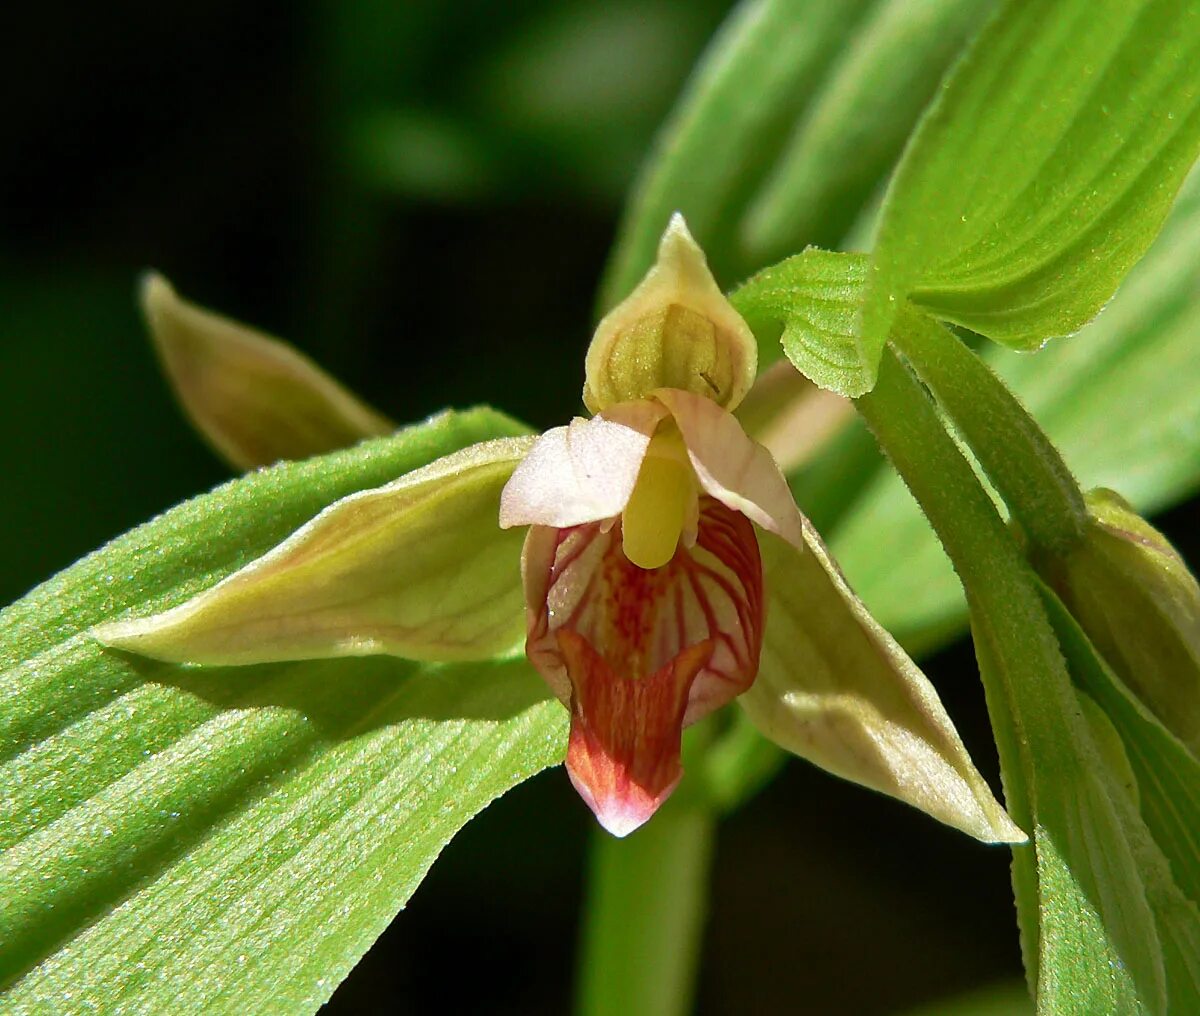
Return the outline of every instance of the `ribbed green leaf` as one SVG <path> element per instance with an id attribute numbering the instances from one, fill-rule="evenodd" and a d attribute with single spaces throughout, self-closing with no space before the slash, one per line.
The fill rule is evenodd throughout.
<path id="1" fill-rule="evenodd" d="M 802 117 L 787 146 L 746 213 L 741 236 L 747 250 L 758 264 L 778 259 L 811 242 L 833 242 L 841 238 L 893 162 L 951 60 L 995 4 L 990 0 L 881 0 L 859 24 Z"/>
<path id="2" fill-rule="evenodd" d="M 788 132 L 850 32 L 870 5 L 868 0 L 840 0 L 836 3 L 813 3 L 808 0 L 744 0 L 715 38 L 662 132 L 628 204 L 601 288 L 600 305 L 605 311 L 627 295 L 653 262 L 658 239 L 674 211 L 682 212 L 719 278 L 743 274 L 747 267 L 737 255 L 733 236 L 744 206 L 786 140 Z"/>
<path id="3" fill-rule="evenodd" d="M 563 756 L 564 716 L 523 660 L 436 667 L 385 657 L 235 668 L 184 669 L 104 649 L 86 633 L 93 624 L 132 612 L 142 614 L 175 605 L 267 550 L 329 503 L 358 489 L 382 484 L 474 441 L 522 432 L 520 425 L 488 409 L 441 416 L 350 450 L 254 473 L 174 509 L 75 565 L 0 614 L 0 942 L 0 975 L 7 1012 L 313 1012 L 410 896 L 443 846 L 470 817 L 507 789 Z"/>
<path id="4" fill-rule="evenodd" d="M 1139 852 L 1141 864 L 1146 873 L 1147 898 L 1152 906 L 1162 948 L 1168 1012 L 1191 1012 L 1200 1008 L 1200 913 L 1196 907 L 1200 894 L 1200 762 L 1120 684 L 1069 614 L 1048 588 L 1042 594 L 1074 679 L 1097 702 L 1119 736 L 1127 760 L 1121 768 L 1134 776 L 1136 788 L 1122 788 L 1115 779 L 1109 794 L 1120 799 L 1124 823 Z M 1108 765 L 1104 767 L 1112 779 L 1120 771 Z"/>
<path id="5" fill-rule="evenodd" d="M 1073 679 L 1101 706 L 1119 734 L 1135 779 L 1140 811 L 1154 839 L 1169 861 L 1175 881 L 1190 900 L 1200 905 L 1200 763 L 1177 738 L 1166 729 L 1117 678 L 1049 587 L 1042 587 L 1048 611 L 1071 668 Z"/>
<path id="6" fill-rule="evenodd" d="M 1143 515 L 1165 507 L 1200 487 L 1200 357 L 1196 356 L 1196 322 L 1200 309 L 1200 173 L 1192 173 L 1158 240 L 1100 316 L 1072 338 L 1054 343 L 1033 356 L 991 346 L 987 359 L 1047 432 L 1085 488 L 1104 486 L 1119 490 Z M 889 470 L 861 480 L 861 495 L 831 536 L 832 548 L 856 589 L 884 624 L 913 652 L 933 646 L 961 629 L 965 614 L 958 583 L 949 564 L 907 490 Z"/>
<path id="7" fill-rule="evenodd" d="M 775 334 L 775 326 L 782 326 L 781 344 L 790 361 L 816 384 L 847 397 L 855 397 L 869 390 L 874 378 L 874 368 L 861 359 L 854 335 L 854 323 L 861 306 L 861 297 L 868 259 L 863 255 L 839 254 L 811 248 L 757 274 L 730 296 L 734 305 L 760 337 Z"/>
<path id="8" fill-rule="evenodd" d="M 913 137 L 885 198 L 859 336 L 863 360 L 875 364 L 897 311 L 904 299 L 1010 346 L 1035 349 L 1048 337 L 1072 333 L 1097 313 L 1154 238 L 1200 145 L 1200 9 L 1185 0 L 1010 0 L 977 38 Z"/>

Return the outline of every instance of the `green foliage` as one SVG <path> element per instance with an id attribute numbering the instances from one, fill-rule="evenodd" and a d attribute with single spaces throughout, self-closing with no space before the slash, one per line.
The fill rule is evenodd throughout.
<path id="1" fill-rule="evenodd" d="M 859 335 L 861 357 L 872 370 L 904 299 L 1015 348 L 1038 348 L 1047 338 L 1074 332 L 1098 312 L 1154 238 L 1200 146 L 1200 84 L 1194 72 L 1200 57 L 1200 10 L 1179 0 L 1057 0 L 1041 4 L 1009 2 L 976 40 L 924 118 L 892 180 L 884 203 Z"/>
<path id="2" fill-rule="evenodd" d="M 1187 898 L 1200 906 L 1200 761 L 1125 687 L 1087 639 L 1075 620 L 1049 588 L 1042 586 L 1042 594 L 1076 684 L 1101 706 L 1120 738 L 1136 783 L 1131 793 L 1150 832 L 1170 864 L 1172 875 Z"/>
<path id="3" fill-rule="evenodd" d="M 523 660 L 435 667 L 386 657 L 193 671 L 105 649 L 87 633 L 92 624 L 131 612 L 144 614 L 179 603 L 267 550 L 330 502 L 359 489 L 383 483 L 474 441 L 523 432 L 507 417 L 482 409 L 445 415 L 344 452 L 254 473 L 174 509 L 78 563 L 0 614 L 0 758 L 4 759 L 0 796 L 3 970 L 11 1011 L 103 1011 L 312 1012 L 327 997 L 407 899 L 444 845 L 468 819 L 504 790 L 563 757 L 563 714 Z"/>
<path id="4" fill-rule="evenodd" d="M 868 391 L 875 377 L 860 358 L 852 329 L 861 307 L 861 293 L 868 260 L 860 255 L 839 254 L 811 248 L 757 274 L 734 293 L 731 300 L 759 336 L 773 336 L 772 323 L 782 323 L 783 329 L 779 340 L 790 361 L 815 383 L 846 397 L 854 397 Z"/>
<path id="5" fill-rule="evenodd" d="M 1192 174 L 1158 240 L 1098 318 L 1069 340 L 1052 343 L 1033 357 L 990 346 L 984 357 L 1037 420 L 1085 488 L 1104 486 L 1119 490 L 1145 515 L 1192 493 L 1200 482 L 1200 404 L 1194 393 L 1200 381 L 1200 360 L 1195 355 L 1195 319 L 1200 310 L 1200 174 Z M 850 479 L 859 487 L 857 499 L 845 508 L 830 542 L 849 578 L 882 623 L 914 651 L 930 648 L 960 630 L 965 616 L 961 589 L 946 558 L 903 482 L 892 471 L 867 472 L 860 468 Z"/>
<path id="6" fill-rule="evenodd" d="M 1110 781 L 1109 793 L 1119 809 L 1127 834 L 1138 848 L 1137 862 L 1146 874 L 1146 896 L 1154 914 L 1154 943 L 1162 956 L 1167 1004 L 1151 1011 L 1190 1012 L 1200 1001 L 1200 848 L 1196 838 L 1200 823 L 1200 762 L 1123 687 L 1052 592 L 1043 587 L 1043 598 L 1074 680 L 1097 702 L 1119 736 L 1126 758 L 1119 768 L 1107 763 L 1103 769 Z M 1126 788 L 1121 777 L 1131 773 L 1137 783 Z M 1093 849 L 1101 853 L 1110 845 L 1102 838 Z"/>
<path id="7" fill-rule="evenodd" d="M 863 0 L 827 4 L 796 0 L 755 0 L 741 4 L 720 32 L 693 75 L 684 96 L 666 124 L 631 196 L 601 290 L 600 305 L 606 310 L 625 297 L 653 262 L 659 237 L 673 211 L 681 211 L 710 260 L 717 277 L 745 272 L 745 259 L 736 258 L 736 227 L 743 209 L 782 146 L 790 127 L 869 4 Z"/>
<path id="8" fill-rule="evenodd" d="M 1010 812 L 1033 832 L 1034 850 L 1014 848 L 1014 880 L 1028 966 L 1041 1013 L 1124 1013 L 1190 1011 L 1200 1004 L 1200 986 L 1192 957 L 1200 953 L 1200 920 L 1175 879 L 1146 822 L 1136 810 L 1125 783 L 1129 763 L 1113 766 L 1110 741 L 1099 745 L 1079 708 L 1056 638 L 1045 615 L 1036 581 L 968 464 L 944 430 L 929 400 L 898 360 L 888 352 L 877 388 L 860 402 L 863 413 L 926 512 L 961 577 L 972 611 L 972 630 L 1000 753 Z"/>
<path id="9" fill-rule="evenodd" d="M 881 0 L 862 18 L 803 113 L 787 145 L 745 214 L 742 242 L 756 259 L 773 260 L 794 251 L 797 241 L 836 239 L 851 225 L 860 206 L 886 172 L 936 88 L 943 71 L 994 5 L 992 0 Z"/>
<path id="10" fill-rule="evenodd" d="M 0 980 L 15 1011 L 311 1011 L 327 996 L 408 897 L 449 837 L 494 796 L 561 757 L 563 715 L 522 660 L 435 666 L 382 658 L 187 670 L 100 649 L 85 630 L 127 612 L 142 615 L 179 603 L 262 553 L 341 495 L 386 482 L 460 446 L 522 429 L 488 410 L 447 416 L 347 452 L 250 476 L 174 510 L 88 558 L 0 615 L 0 942 Z M 1182 0 L 1009 0 L 960 63 L 921 125 L 888 192 L 872 261 L 810 250 L 759 274 L 736 295 L 770 361 L 780 348 L 817 383 L 852 397 L 870 391 L 888 333 L 905 302 L 1017 348 L 1033 348 L 1090 320 L 1153 239 L 1200 140 L 1200 13 Z M 930 461 L 898 455 L 962 567 L 976 611 L 976 634 L 1014 813 L 1035 839 L 1016 854 L 1014 887 L 1042 1013 L 1197 1009 L 1200 786 L 1195 760 L 1127 693 L 1053 598 L 1046 601 L 1055 637 L 1048 640 L 1031 576 L 997 548 L 1006 537 L 969 467 L 946 443 Z M 670 212 L 681 208 L 725 282 L 810 241 L 835 242 L 868 202 L 944 69 L 990 6 L 986 1 L 749 0 L 721 31 L 661 137 L 624 220 L 600 302 L 611 306 L 641 277 Z M 436 37 L 434 15 L 389 14 L 371 3 L 330 36 L 346 123 L 335 131 L 363 188 L 463 202 L 527 188 L 531 167 L 549 157 L 585 192 L 608 192 L 622 177 L 638 132 L 624 130 L 666 86 L 687 20 L 647 20 L 624 3 L 601 15 L 581 6 L 497 47 L 468 84 L 484 99 L 477 121 L 442 105 L 418 112 L 380 100 L 396 41 Z M 1200 473 L 1200 415 L 1194 335 L 1200 260 L 1200 184 L 1186 191 L 1161 238 L 1098 321 L 1034 357 L 988 354 L 1087 485 L 1117 486 L 1145 512 L 1194 489 Z M 862 597 L 910 647 L 925 648 L 961 628 L 965 611 L 959 583 L 915 502 L 855 425 L 792 480 L 814 517 L 837 525 L 833 546 Z M 779 756 L 741 724 L 704 761 L 717 803 L 729 807 L 770 774 Z M 353 268 L 345 231 L 372 233 L 334 200 L 324 243 L 337 278 Z M 701 910 L 697 874 L 682 873 L 682 911 L 662 913 L 664 928 Z M 695 839 L 642 857 L 649 871 L 708 850 Z M 631 958 L 621 920 L 606 931 L 615 969 Z M 475 11 L 460 13 L 440 45 L 453 52 Z M 431 81 L 444 78 L 443 51 L 423 45 Z M 642 977 L 633 994 L 658 999 L 666 982 Z M 618 998 L 604 982 L 585 993 L 599 1004 Z M 633 901 L 648 874 L 623 879 Z M 339 318 L 337 300 L 313 300 Z M 511 123 L 528 125 L 514 146 Z"/>

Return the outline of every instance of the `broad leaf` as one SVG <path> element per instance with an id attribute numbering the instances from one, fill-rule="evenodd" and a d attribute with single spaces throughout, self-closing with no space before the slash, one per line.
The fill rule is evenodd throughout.
<path id="1" fill-rule="evenodd" d="M 896 312 L 906 298 L 935 314 L 1017 348 L 1036 348 L 1048 338 L 1072 333 L 1100 311 L 1126 273 L 1151 244 L 1200 146 L 1200 10 L 1181 0 L 1053 0 L 1039 4 L 1010 0 L 977 38 L 914 134 L 885 199 L 858 338 L 864 362 L 876 363 Z"/>
<path id="2" fill-rule="evenodd" d="M 171 607 L 250 561 L 340 496 L 383 483 L 475 441 L 523 432 L 518 424 L 487 409 L 442 416 L 348 451 L 251 474 L 168 512 L 77 564 L 0 614 L 0 845 L 0 935 L 5 1003 L 15 1011 L 313 1012 L 404 904 L 448 839 L 492 798 L 563 756 L 565 716 L 523 660 L 435 667 L 384 657 L 235 668 L 185 669 L 102 648 L 87 632 L 97 622 Z"/>
<path id="3" fill-rule="evenodd" d="M 738 7 L 705 54 L 677 107 L 663 130 L 627 206 L 601 291 L 600 306 L 605 311 L 625 297 L 653 263 L 658 240 L 673 211 L 682 212 L 702 247 L 709 251 L 717 278 L 745 273 L 745 266 L 736 255 L 733 232 L 747 200 L 786 140 L 787 133 L 855 25 L 869 7 L 867 0 L 846 0 L 836 3 L 812 3 L 807 0 L 747 0 Z"/>
<path id="4" fill-rule="evenodd" d="M 1195 354 L 1196 315 L 1200 312 L 1200 172 L 1192 174 L 1158 240 L 1100 316 L 1074 337 L 1050 345 L 1033 356 L 992 347 L 986 351 L 989 362 L 1041 424 L 1085 488 L 1100 486 L 1116 489 L 1144 515 L 1174 503 L 1200 486 L 1200 361 Z M 851 581 L 885 627 L 897 634 L 911 652 L 923 651 L 961 630 L 965 615 L 961 592 L 949 563 L 908 491 L 891 471 L 868 472 L 863 466 L 848 481 L 842 464 L 848 453 L 843 447 L 822 483 L 859 493 L 857 499 L 832 532 L 821 518 L 814 519 L 831 537 L 831 546 Z M 792 482 L 802 508 L 821 507 L 821 490 L 811 491 L 812 480 L 802 473 Z M 844 446 L 862 447 L 849 433 L 838 441 Z M 869 452 L 862 450 L 857 460 L 870 462 Z"/>
<path id="5" fill-rule="evenodd" d="M 783 257 L 809 242 L 832 242 L 840 239 L 896 158 L 948 65 L 995 4 L 990 0 L 881 0 L 858 25 L 804 112 L 785 149 L 747 211 L 742 231 L 743 242 L 758 264 Z"/>

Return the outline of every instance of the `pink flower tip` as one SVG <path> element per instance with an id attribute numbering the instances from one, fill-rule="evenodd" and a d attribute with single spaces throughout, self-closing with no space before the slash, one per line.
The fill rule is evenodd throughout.
<path id="1" fill-rule="evenodd" d="M 645 824 L 672 793 L 682 774 L 682 769 L 669 785 L 656 792 L 629 782 L 608 781 L 588 784 L 577 772 L 569 759 L 567 765 L 568 774 L 574 787 L 604 829 L 615 837 L 623 838 Z"/>

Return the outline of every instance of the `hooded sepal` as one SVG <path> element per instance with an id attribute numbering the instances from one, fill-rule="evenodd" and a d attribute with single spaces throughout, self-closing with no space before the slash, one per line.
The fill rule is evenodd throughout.
<path id="1" fill-rule="evenodd" d="M 1195 754 L 1200 756 L 1200 586 L 1172 544 L 1115 492 L 1101 488 L 1086 495 L 1089 519 L 1083 540 L 1059 556 L 1035 555 L 1033 564 L 1058 594 L 1110 667 L 1170 731 Z"/>
<path id="2" fill-rule="evenodd" d="M 1023 843 L 1028 837 L 1013 823 L 974 766 L 930 682 L 851 591 L 817 536 L 806 526 L 806 553 L 767 533 L 760 536 L 765 585 L 768 591 L 767 622 L 758 678 L 740 701 L 753 723 L 770 739 L 834 774 L 899 799 L 984 842 Z"/>
<path id="3" fill-rule="evenodd" d="M 731 412 L 748 392 L 757 372 L 757 343 L 749 327 L 724 296 L 708 268 L 704 254 L 689 233 L 681 214 L 674 214 L 661 239 L 656 263 L 635 290 L 599 323 L 587 352 L 584 403 L 595 414 L 616 403 L 645 398 L 658 388 L 672 388 L 703 395 Z"/>
<path id="4" fill-rule="evenodd" d="M 183 300 L 162 276 L 152 273 L 143 280 L 141 295 L 142 309 L 167 378 L 193 425 L 225 460 L 241 471 L 288 459 L 302 459 L 350 446 L 365 438 L 391 433 L 396 425 L 357 398 L 290 345 Z"/>
<path id="5" fill-rule="evenodd" d="M 500 491 L 534 440 L 522 437 L 487 441 L 449 455 L 380 488 L 359 492 L 334 503 L 270 552 L 185 603 L 152 617 L 106 624 L 92 631 L 105 644 L 171 662 L 232 665 L 382 653 L 426 661 L 458 661 L 491 658 L 516 649 L 521 636 L 520 534 L 501 531 L 496 524 Z"/>

